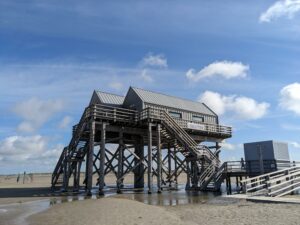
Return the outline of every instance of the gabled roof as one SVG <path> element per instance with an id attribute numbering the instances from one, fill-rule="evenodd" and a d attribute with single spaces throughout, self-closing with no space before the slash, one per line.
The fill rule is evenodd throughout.
<path id="1" fill-rule="evenodd" d="M 141 98 L 141 100 L 147 103 L 159 105 L 173 108 L 177 108 L 183 110 L 200 113 L 215 116 L 217 115 L 209 108 L 204 104 L 199 102 L 184 99 L 176 97 L 145 90 L 139 88 L 131 87 L 136 94 Z"/>
<path id="2" fill-rule="evenodd" d="M 122 106 L 125 98 L 126 97 L 118 95 L 104 92 L 99 91 L 95 91 L 97 95 L 99 98 L 100 102 L 104 104 L 117 105 Z"/>

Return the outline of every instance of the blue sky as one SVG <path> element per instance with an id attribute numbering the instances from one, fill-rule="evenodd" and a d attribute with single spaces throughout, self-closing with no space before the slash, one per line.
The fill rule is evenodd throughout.
<path id="1" fill-rule="evenodd" d="M 222 160 L 237 160 L 243 155 L 242 143 L 254 141 L 273 139 L 288 142 L 292 159 L 300 161 L 300 74 L 299 70 L 300 40 L 300 0 L 228 1 L 127 1 L 23 1 L 5 0 L 0 2 L 0 162 L 0 173 L 12 173 L 24 171 L 52 171 L 55 162 L 63 146 L 69 142 L 72 125 L 77 122 L 94 89 L 121 94 L 125 93 L 130 85 L 195 100 L 201 100 L 216 110 L 220 115 L 221 123 L 233 126 L 234 130 L 233 137 L 225 143 L 222 153 Z"/>

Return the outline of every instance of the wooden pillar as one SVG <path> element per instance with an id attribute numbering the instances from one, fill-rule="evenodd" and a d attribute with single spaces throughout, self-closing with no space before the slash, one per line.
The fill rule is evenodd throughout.
<path id="1" fill-rule="evenodd" d="M 169 187 L 170 187 L 172 186 L 171 181 L 171 176 L 172 172 L 171 167 L 171 150 L 170 143 L 168 143 L 168 175 Z"/>
<path id="2" fill-rule="evenodd" d="M 63 190 L 61 191 L 66 192 L 68 190 L 69 178 L 68 174 L 69 170 L 68 169 L 69 165 L 68 160 L 68 151 L 66 151 L 65 154 L 64 158 L 63 177 Z"/>
<path id="3" fill-rule="evenodd" d="M 148 125 L 148 193 L 151 194 L 152 192 L 153 185 L 152 168 L 152 125 L 150 122 Z"/>
<path id="4" fill-rule="evenodd" d="M 137 142 L 135 145 L 135 154 L 140 158 L 135 158 L 135 165 L 136 167 L 134 171 L 134 188 L 144 188 L 144 164 L 140 162 L 140 161 L 144 159 L 144 144 L 143 137 L 141 136 L 137 138 Z"/>
<path id="5" fill-rule="evenodd" d="M 68 166 L 69 168 L 68 158 L 66 154 L 65 158 L 66 157 L 64 161 L 64 167 L 63 182 L 63 191 L 67 191 L 69 186 L 69 182 L 68 171 L 69 173 Z"/>
<path id="6" fill-rule="evenodd" d="M 189 190 L 190 188 L 190 170 L 189 161 L 187 158 L 186 162 L 187 174 L 187 179 L 186 188 L 184 189 Z"/>
<path id="7" fill-rule="evenodd" d="M 94 148 L 95 130 L 95 121 L 92 119 L 90 123 L 90 131 L 89 144 L 89 148 L 87 154 L 87 181 L 86 179 L 87 185 L 87 194 L 89 195 L 93 194 L 90 192 L 92 191 L 93 179 L 93 160 Z"/>
<path id="8" fill-rule="evenodd" d="M 231 181 L 231 177 L 229 175 L 228 182 L 229 187 L 228 191 L 231 196 L 232 193 Z"/>
<path id="9" fill-rule="evenodd" d="M 178 178 L 177 171 L 178 167 L 177 156 L 177 150 L 175 145 L 174 148 L 174 162 L 175 176 L 175 181 L 176 187 L 177 189 L 178 182 Z"/>
<path id="10" fill-rule="evenodd" d="M 100 153 L 100 157 L 99 174 L 99 195 L 104 195 L 104 191 L 105 179 L 105 151 L 106 131 L 106 125 L 107 124 L 103 123 L 101 125 L 101 136 Z"/>
<path id="11" fill-rule="evenodd" d="M 160 128 L 161 130 L 160 124 L 157 124 L 157 183 L 158 193 L 161 193 L 161 184 L 162 176 L 161 178 L 162 174 L 162 162 L 161 145 L 161 139 Z"/>
<path id="12" fill-rule="evenodd" d="M 78 161 L 76 166 L 77 166 L 76 181 L 76 185 L 75 189 L 76 191 L 80 189 L 80 174 L 82 161 L 80 161 L 82 160 Z"/>
<path id="13" fill-rule="evenodd" d="M 76 165 L 80 162 L 76 162 L 76 163 L 73 174 L 73 191 L 77 191 L 78 190 L 77 187 L 77 180 L 78 174 L 77 176 L 78 170 L 78 166 Z"/>
<path id="14" fill-rule="evenodd" d="M 123 144 L 124 146 L 123 137 L 123 131 L 122 129 L 119 133 L 119 150 L 118 155 L 119 153 L 118 162 L 118 167 L 117 184 L 117 193 L 121 193 L 122 182 L 121 178 L 123 175 L 123 158 L 124 148 Z"/>

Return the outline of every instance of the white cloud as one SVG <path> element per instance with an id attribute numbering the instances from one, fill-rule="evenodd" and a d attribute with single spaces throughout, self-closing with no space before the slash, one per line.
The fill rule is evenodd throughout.
<path id="1" fill-rule="evenodd" d="M 61 121 L 59 124 L 59 128 L 63 129 L 67 128 L 70 124 L 70 123 L 72 120 L 73 119 L 69 116 L 65 116 Z"/>
<path id="2" fill-rule="evenodd" d="M 284 109 L 295 113 L 295 114 L 300 116 L 300 83 L 293 83 L 282 88 L 280 92 L 280 96 L 279 103 L 280 107 Z"/>
<path id="3" fill-rule="evenodd" d="M 202 102 L 208 105 L 213 111 L 219 115 L 223 115 L 225 114 L 236 119 L 247 120 L 253 120 L 261 118 L 266 115 L 270 104 L 265 102 L 258 103 L 257 101 L 251 98 L 240 96 L 233 95 L 229 96 L 224 96 L 216 92 L 206 91 L 198 97 L 198 101 Z"/>
<path id="4" fill-rule="evenodd" d="M 218 76 L 222 77 L 226 79 L 239 78 L 245 78 L 249 69 L 249 66 L 244 64 L 240 62 L 222 61 L 217 61 L 208 65 L 202 69 L 198 72 L 197 72 L 193 69 L 189 69 L 186 74 L 186 77 L 190 80 L 196 82 L 201 80 L 207 78 Z"/>
<path id="5" fill-rule="evenodd" d="M 145 67 L 149 66 L 156 67 L 166 68 L 168 67 L 167 60 L 165 56 L 161 54 L 153 55 L 152 53 L 148 53 L 142 60 L 141 64 Z"/>
<path id="6" fill-rule="evenodd" d="M 148 76 L 147 71 L 145 68 L 142 72 L 141 76 L 140 76 L 142 80 L 148 83 L 149 83 L 153 82 L 153 78 L 149 75 Z"/>
<path id="7" fill-rule="evenodd" d="M 31 98 L 31 99 L 21 102 L 15 105 L 13 109 L 14 112 L 24 120 L 18 127 L 18 130 L 22 132 L 32 132 L 38 129 L 39 128 L 46 122 L 56 113 L 60 111 L 64 108 L 64 104 L 62 100 L 43 100 L 36 98 Z"/>
<path id="8" fill-rule="evenodd" d="M 270 22 L 274 19 L 282 17 L 286 17 L 290 18 L 290 19 L 294 17 L 296 13 L 300 11 L 300 0 L 281 0 L 276 2 L 272 5 L 263 13 L 261 15 L 259 19 L 260 22 Z"/>
<path id="9" fill-rule="evenodd" d="M 109 87 L 112 89 L 117 91 L 121 91 L 123 88 L 123 84 L 121 82 L 115 81 L 110 83 L 109 82 Z"/>
<path id="10" fill-rule="evenodd" d="M 47 164 L 53 164 L 60 154 L 62 150 L 62 145 L 57 145 L 54 149 L 48 148 L 48 139 L 42 136 L 38 135 L 33 136 L 11 136 L 6 138 L 0 142 L 0 158 L 2 162 L 7 163 L 11 162 L 16 163 L 28 164 L 29 165 L 34 162 L 35 163 L 39 163 L 40 165 Z"/>

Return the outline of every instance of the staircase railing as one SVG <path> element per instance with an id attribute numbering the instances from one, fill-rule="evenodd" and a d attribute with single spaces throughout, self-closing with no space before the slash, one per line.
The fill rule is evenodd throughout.
<path id="1" fill-rule="evenodd" d="M 219 162 L 219 160 L 215 154 L 208 148 L 207 147 L 198 145 L 184 129 L 178 125 L 178 124 L 166 111 L 162 110 L 160 110 L 161 118 L 163 123 L 167 123 L 165 124 L 170 127 L 174 132 L 175 130 L 175 135 L 184 142 L 185 145 L 187 145 L 186 147 L 191 149 L 193 153 L 197 156 L 200 154 L 205 155 L 207 156 L 209 160 Z"/>
<path id="2" fill-rule="evenodd" d="M 67 146 L 66 148 L 65 146 L 61 154 L 54 170 L 52 174 L 52 178 L 51 182 L 52 186 L 56 184 L 57 181 L 60 174 L 60 172 L 62 169 L 63 164 L 65 159 L 66 153 L 68 150 Z"/>
<path id="3" fill-rule="evenodd" d="M 84 111 L 79 122 L 76 126 L 74 131 L 70 142 L 67 148 L 64 149 L 58 161 L 53 173 L 52 178 L 52 187 L 54 187 L 55 186 L 60 175 L 63 167 L 64 161 L 67 160 L 66 157 L 71 158 L 76 151 L 76 147 L 81 137 L 81 133 L 84 127 L 85 123 L 87 117 L 91 115 L 91 110 L 89 107 L 84 110 Z M 66 153 L 67 150 L 67 155 Z"/>

